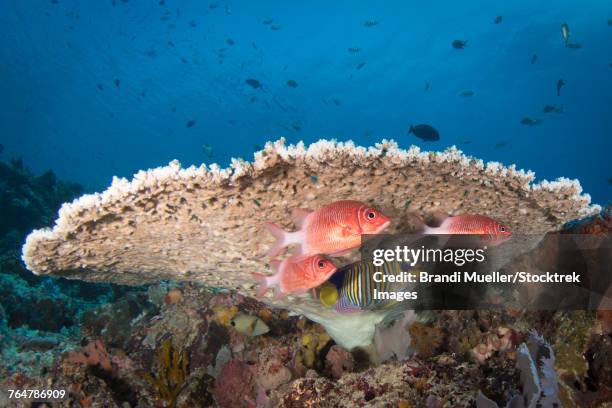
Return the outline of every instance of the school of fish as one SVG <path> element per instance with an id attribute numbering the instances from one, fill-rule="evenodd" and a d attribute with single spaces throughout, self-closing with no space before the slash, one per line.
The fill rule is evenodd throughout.
<path id="1" fill-rule="evenodd" d="M 313 211 L 302 209 L 294 209 L 291 215 L 298 230 L 292 232 L 286 231 L 272 222 L 266 222 L 265 226 L 276 240 L 269 252 L 271 266 L 276 274 L 270 276 L 260 273 L 251 274 L 260 284 L 256 295 L 261 299 L 270 288 L 275 288 L 274 299 L 280 299 L 289 294 L 302 294 L 318 288 L 321 302 L 341 313 L 353 312 L 367 309 L 372 306 L 381 306 L 372 301 L 372 293 L 374 288 L 381 290 L 386 289 L 373 282 L 372 277 L 375 267 L 364 261 L 347 265 L 339 269 L 326 255 L 331 256 L 343 255 L 360 246 L 363 234 L 380 234 L 391 224 L 391 219 L 379 210 L 362 202 L 351 200 L 343 200 L 331 203 Z M 511 237 L 510 228 L 486 216 L 469 214 L 445 217 L 438 226 L 433 227 L 423 224 L 420 233 L 424 235 L 434 235 L 438 234 L 451 235 L 463 234 L 478 235 L 488 245 L 493 246 L 498 245 Z M 399 264 L 387 264 L 382 267 L 384 273 L 399 273 Z M 295 247 L 290 255 L 282 260 L 277 258 L 289 246 Z"/>

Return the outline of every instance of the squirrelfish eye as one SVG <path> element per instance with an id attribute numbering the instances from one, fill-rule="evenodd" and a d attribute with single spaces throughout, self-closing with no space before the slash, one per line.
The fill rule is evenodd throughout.
<path id="1" fill-rule="evenodd" d="M 505 232 L 506 230 L 506 228 L 502 226 L 501 225 L 500 230 L 501 232 Z"/>
<path id="2" fill-rule="evenodd" d="M 367 212 L 367 217 L 370 219 L 374 219 L 376 217 L 376 213 L 375 212 L 370 210 L 370 211 Z"/>
<path id="3" fill-rule="evenodd" d="M 324 260 L 320 260 L 318 263 L 318 267 L 321 269 L 323 269 L 325 267 L 326 263 Z"/>

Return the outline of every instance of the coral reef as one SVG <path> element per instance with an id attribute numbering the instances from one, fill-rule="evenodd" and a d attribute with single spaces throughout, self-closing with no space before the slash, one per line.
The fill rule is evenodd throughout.
<path id="1" fill-rule="evenodd" d="M 25 167 L 21 159 L 12 159 L 10 163 L 0 162 L 0 215 L 0 253 L 18 249 L 23 237 L 34 228 L 39 228 L 51 225 L 54 217 L 61 204 L 72 199 L 83 192 L 83 187 L 76 183 L 59 182 L 51 169 L 39 176 L 35 175 Z"/>
<path id="2" fill-rule="evenodd" d="M 408 321 L 409 326 L 399 325 L 402 329 L 400 340 L 409 341 L 416 353 L 404 356 L 404 361 L 391 361 L 376 365 L 369 357 L 370 351 L 361 349 L 347 350 L 334 343 L 321 326 L 235 293 L 220 293 L 198 284 L 174 284 L 162 283 L 143 292 L 129 293 L 111 303 L 103 305 L 87 314 L 82 344 L 66 351 L 66 343 L 60 339 L 29 339 L 41 350 L 56 350 L 49 357 L 42 372 L 27 368 L 43 364 L 37 359 L 19 361 L 19 372 L 8 371 L 5 360 L 0 362 L 0 389 L 15 387 L 51 387 L 71 390 L 63 406 L 113 407 L 140 406 L 303 407 L 401 406 L 405 407 L 438 406 L 474 406 L 480 394 L 497 406 L 505 406 L 524 390 L 520 355 L 531 355 L 538 372 L 539 388 L 555 389 L 556 383 L 543 381 L 545 371 L 558 379 L 559 394 L 564 406 L 596 406 L 610 399 L 610 334 L 603 331 L 603 320 L 592 314 L 564 312 L 439 311 L 422 314 L 420 322 Z M 269 327 L 269 332 L 255 336 L 239 332 L 231 322 L 240 315 L 256 316 Z M 580 339 L 576 349 L 587 368 L 569 378 L 565 367 L 576 359 L 563 351 L 563 339 Z M 542 347 L 531 347 L 534 330 L 543 335 L 538 338 L 553 346 L 548 355 Z M 472 352 L 479 344 L 487 347 L 487 357 L 479 361 Z M 163 302 L 177 290 L 182 294 L 179 302 Z M 142 307 L 150 309 L 136 316 L 128 312 L 130 303 L 135 310 Z M 537 363 L 555 355 L 554 365 Z M 585 386 L 575 386 L 577 379 Z M 529 351 L 520 348 L 524 342 Z"/>
<path id="3" fill-rule="evenodd" d="M 255 383 L 253 367 L 244 362 L 235 359 L 229 361 L 224 365 L 219 374 L 215 383 L 215 387 L 213 393 L 218 404 L 223 407 L 248 407 L 249 403 L 249 397 L 253 396 L 255 392 Z"/>
<path id="4" fill-rule="evenodd" d="M 351 372 L 355 369 L 355 360 L 352 354 L 338 345 L 334 345 L 329 350 L 326 356 L 325 365 L 326 363 L 326 370 L 332 378 L 337 379 L 341 378 L 344 373 Z"/>
<path id="5" fill-rule="evenodd" d="M 68 389 L 68 396 L 58 406 L 95 407 L 195 407 L 200 406 L 243 407 L 361 407 L 472 407 L 479 403 L 505 407 L 519 396 L 548 403 L 558 396 L 564 407 L 603 407 L 612 400 L 612 317 L 606 310 L 584 312 L 544 311 L 457 311 L 409 312 L 389 326 L 385 314 L 365 313 L 362 318 L 345 316 L 345 326 L 338 325 L 331 316 L 335 312 L 314 307 L 305 299 L 290 298 L 277 305 L 304 312 L 332 329 L 328 330 L 320 324 L 245 296 L 253 292 L 240 266 L 241 258 L 229 259 L 204 273 L 195 268 L 192 283 L 166 281 L 133 290 L 111 285 L 93 286 L 45 277 L 23 279 L 11 260 L 0 265 L 12 271 L 1 276 L 0 341 L 3 345 L 0 363 L 0 406 L 43 406 L 29 401 L 9 402 L 5 389 Z M 206 188 L 221 193 L 215 202 L 207 202 L 208 210 L 218 210 L 223 203 L 232 208 L 248 208 L 235 204 L 234 183 L 243 183 L 245 198 L 254 197 L 271 216 L 280 218 L 285 209 L 276 208 L 251 190 L 263 184 L 275 186 L 282 168 L 298 182 L 300 172 L 316 169 L 317 181 L 329 186 L 333 180 L 341 193 L 346 186 L 323 169 L 324 158 L 341 156 L 340 162 L 364 173 L 383 162 L 377 149 L 368 151 L 323 143 L 314 151 L 268 145 L 258 167 L 242 177 L 217 172 Z M 61 257 L 94 261 L 95 267 L 79 269 L 73 277 L 92 272 L 98 280 L 113 280 L 123 272 L 128 280 L 140 276 L 140 271 L 124 269 L 133 247 L 112 252 L 119 263 L 115 266 L 94 251 L 82 259 L 77 244 L 85 235 L 101 243 L 120 222 L 107 211 L 124 201 L 109 194 L 95 198 L 105 202 L 95 220 L 81 225 L 74 204 L 64 207 L 60 222 L 80 227 L 71 232 L 56 225 L 56 231 L 46 233 L 50 241 L 34 241 L 44 249 L 54 242 Z M 589 211 L 575 189 L 563 203 L 558 189 L 545 183 L 536 188 L 521 183 L 519 174 L 496 166 L 476 172 L 478 180 L 488 180 L 481 189 L 494 192 L 503 179 L 521 194 L 534 194 L 528 208 L 531 215 L 551 211 L 543 218 L 536 217 L 533 227 L 551 228 L 579 211 Z M 477 165 L 450 151 L 446 156 L 403 153 L 387 144 L 388 164 L 418 180 L 444 180 L 441 171 L 467 171 Z M 157 180 L 165 173 L 169 184 L 159 186 L 159 206 L 152 207 L 154 221 L 171 197 L 190 172 L 173 167 L 150 178 Z M 610 233 L 609 209 L 580 223 L 572 223 L 562 232 L 602 234 Z M 356 347 L 372 336 L 377 323 L 380 334 L 376 350 L 390 360 L 377 365 L 373 348 L 343 347 L 333 339 L 351 339 Z M 176 246 L 170 245 L 167 263 L 161 263 L 161 276 L 170 270 L 179 253 Z M 551 252 L 545 244 L 534 249 L 529 259 L 542 259 Z M 239 257 L 242 243 L 233 242 L 225 252 Z M 237 232 L 239 219 L 229 218 L 228 237 Z M 197 283 L 228 283 L 229 291 Z M 202 241 L 185 242 L 187 256 Z M 181 227 L 183 209 L 169 216 Z M 206 234 L 222 231 L 221 224 L 212 223 Z M 412 211 L 428 211 L 428 206 L 417 201 Z M 263 265 L 253 251 L 247 263 Z M 394 192 L 384 206 L 396 206 Z M 122 216 L 143 220 L 126 209 Z M 97 210 L 82 208 L 86 219 Z M 449 209 L 458 210 L 450 193 Z M 500 194 L 512 197 L 512 193 L 501 187 Z M 150 264 L 145 263 L 141 273 L 148 274 Z M 147 242 L 155 246 L 155 236 L 150 235 Z M 311 203 L 315 204 L 324 198 L 313 196 Z M 450 186 L 455 176 L 445 174 Z M 201 195 L 204 184 L 193 188 Z M 177 202 L 184 209 L 192 204 Z M 374 182 L 380 177 L 372 170 Z M 549 204 L 554 197 L 561 203 Z M 193 182 L 199 177 L 193 169 Z M 569 212 L 561 216 L 560 207 Z"/>
<path id="6" fill-rule="evenodd" d="M 13 159 L 10 163 L 0 162 L 0 337 L 2 344 L 0 355 L 7 376 L 17 372 L 29 375 L 37 375 L 50 369 L 53 361 L 66 351 L 78 346 L 81 339 L 79 325 L 83 316 L 103 303 L 114 301 L 127 292 L 124 288 L 108 284 L 97 284 L 38 276 L 34 275 L 23 266 L 18 250 L 30 229 L 50 226 L 62 202 L 69 200 L 82 193 L 83 189 L 81 185 L 57 180 L 52 171 L 48 171 L 38 176 L 26 168 L 20 159 Z"/>
<path id="7" fill-rule="evenodd" d="M 155 357 L 155 362 L 156 374 L 145 373 L 144 377 L 157 391 L 161 400 L 165 401 L 165 406 L 171 408 L 175 408 L 178 396 L 185 387 L 188 375 L 187 356 L 185 352 L 176 350 L 172 344 L 172 340 L 169 338 L 162 342 L 161 346 Z"/>

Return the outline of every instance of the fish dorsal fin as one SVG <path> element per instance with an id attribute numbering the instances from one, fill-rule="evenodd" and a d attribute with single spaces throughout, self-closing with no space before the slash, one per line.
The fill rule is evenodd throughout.
<path id="1" fill-rule="evenodd" d="M 280 265 L 282 261 L 277 259 L 273 259 L 272 261 L 271 259 L 269 263 L 271 267 L 275 272 L 278 272 Z"/>
<path id="2" fill-rule="evenodd" d="M 311 215 L 311 211 L 309 210 L 304 209 L 300 208 L 296 208 L 292 210 L 292 217 L 297 227 L 301 229 L 303 225 L 305 220 L 310 213 Z"/>

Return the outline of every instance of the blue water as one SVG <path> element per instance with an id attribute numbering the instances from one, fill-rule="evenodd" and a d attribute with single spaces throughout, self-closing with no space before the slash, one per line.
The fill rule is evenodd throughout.
<path id="1" fill-rule="evenodd" d="M 232 156 L 250 158 L 255 147 L 285 135 L 289 142 L 334 138 L 369 145 L 383 138 L 394 138 L 404 147 L 414 144 L 437 151 L 455 143 L 468 154 L 536 171 L 538 178 L 577 177 L 595 202 L 604 203 L 612 199 L 610 155 L 612 148 L 612 30 L 612 1 L 461 1 L 429 2 L 315 1 L 303 2 L 241 1 L 135 1 L 5 0 L 0 3 L 0 121 L 1 160 L 19 156 L 37 173 L 52 167 L 60 178 L 83 183 L 88 190 L 102 190 L 114 175 L 130 177 L 137 170 L 165 164 L 176 157 L 185 165 L 215 162 L 225 165 Z M 406 133 L 410 124 L 428 123 L 440 130 L 441 141 L 426 143 Z M 560 28 L 563 21 L 569 24 L 572 42 L 583 45 L 578 51 L 564 47 Z M 526 116 L 544 120 L 539 126 L 527 127 L 519 122 Z M 541 113 L 545 104 L 563 107 L 563 114 Z M 468 40 L 465 50 L 455 50 L 450 44 L 455 39 Z M 263 88 L 255 90 L 244 82 L 248 77 L 260 80 Z M 567 83 L 558 97 L 555 86 L 560 77 Z M 458 96 L 463 89 L 475 91 L 471 98 Z M 296 80 L 298 88 L 288 87 L 286 80 Z M 499 25 L 492 22 L 498 14 L 504 17 Z M 374 21 L 380 24 L 366 28 L 365 21 Z M 504 140 L 506 147 L 494 147 Z"/>

